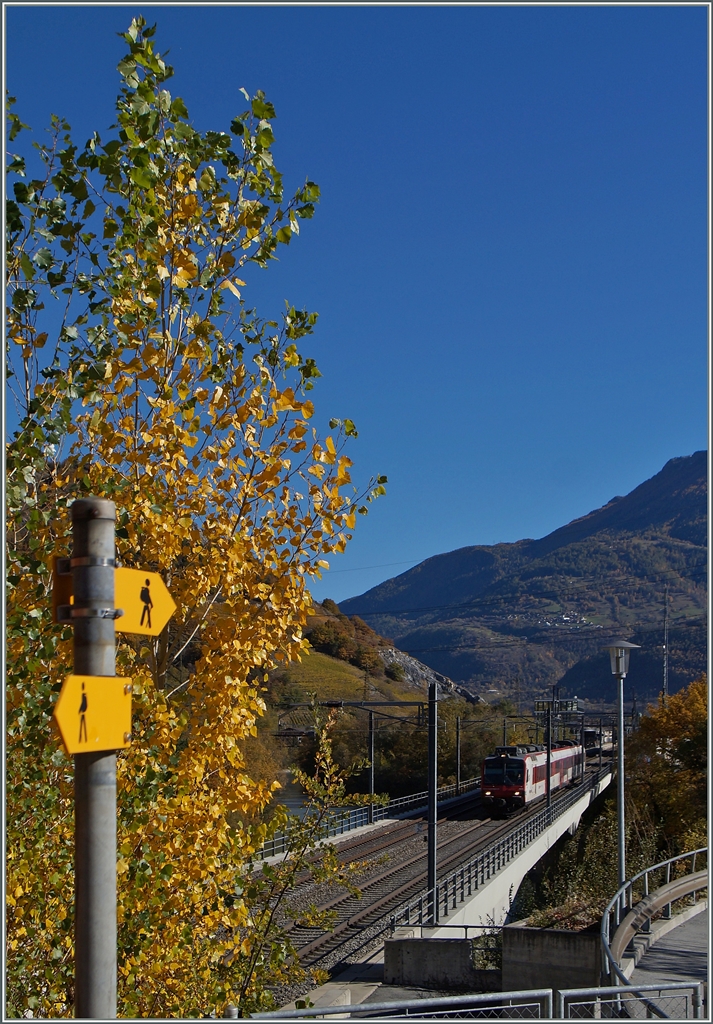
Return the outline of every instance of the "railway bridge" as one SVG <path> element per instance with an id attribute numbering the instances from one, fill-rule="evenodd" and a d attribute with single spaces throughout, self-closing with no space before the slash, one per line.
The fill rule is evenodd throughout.
<path id="1" fill-rule="evenodd" d="M 335 900 L 333 894 L 324 907 L 337 912 L 337 925 L 329 932 L 294 927 L 291 936 L 303 966 L 334 971 L 377 950 L 396 929 L 420 927 L 421 936 L 453 937 L 452 926 L 492 926 L 504 923 L 523 877 L 566 832 L 574 833 L 584 812 L 612 781 L 612 768 L 607 764 L 588 768 L 578 785 L 553 794 L 550 808 L 539 803 L 504 820 L 491 820 L 481 805 L 479 788 L 473 786 L 468 792 L 439 803 L 436 926 L 427 884 L 426 824 L 422 810 L 410 809 L 398 820 L 383 821 L 356 830 L 336 845 L 340 860 L 370 861 L 372 866 L 359 881 L 361 896 L 350 894 Z"/>
<path id="2" fill-rule="evenodd" d="M 543 808 L 522 821 L 513 820 L 511 829 L 489 847 L 439 880 L 437 887 L 438 924 L 448 923 L 449 928 L 437 927 L 422 931 L 425 936 L 446 937 L 454 925 L 497 926 L 504 924 L 523 878 L 567 831 L 572 835 L 578 827 L 581 817 L 591 804 L 612 782 L 612 769 L 609 767 L 586 774 L 584 784 L 562 794 L 549 808 Z M 400 912 L 393 923 L 408 923 L 404 918 L 412 915 L 415 908 L 411 905 Z"/>

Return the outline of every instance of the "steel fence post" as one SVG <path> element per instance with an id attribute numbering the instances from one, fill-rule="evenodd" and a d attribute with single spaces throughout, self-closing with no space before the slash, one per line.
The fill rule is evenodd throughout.
<path id="1" fill-rule="evenodd" d="M 545 1014 L 546 1018 L 551 1018 L 553 1014 L 553 993 L 551 989 L 545 996 Z"/>

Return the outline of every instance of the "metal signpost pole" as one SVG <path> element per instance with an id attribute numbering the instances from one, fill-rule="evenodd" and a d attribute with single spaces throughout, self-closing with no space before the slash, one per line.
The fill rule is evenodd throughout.
<path id="1" fill-rule="evenodd" d="M 599 770 L 603 769 L 602 768 L 603 750 L 602 752 L 603 737 L 602 720 L 600 717 L 599 722 Z"/>
<path id="2" fill-rule="evenodd" d="M 116 1019 L 117 956 L 116 860 L 116 752 L 75 753 L 75 1018 Z M 74 602 L 71 612 L 74 631 L 74 672 L 78 675 L 114 677 L 115 671 L 114 577 L 115 553 L 115 504 L 108 500 L 89 498 L 74 501 L 71 507 L 73 547 L 71 560 Z M 80 710 L 89 711 L 84 697 Z"/>
<path id="3" fill-rule="evenodd" d="M 438 919 L 438 912 L 436 886 L 437 870 L 437 699 L 437 683 L 429 683 L 428 748 L 428 861 L 427 876 L 428 896 L 431 912 L 431 925 L 436 926 Z"/>
<path id="4" fill-rule="evenodd" d="M 374 764 L 375 752 L 374 729 L 374 712 L 370 708 L 369 713 L 369 759 L 370 763 L 369 774 L 369 792 L 372 799 L 369 805 L 368 812 L 368 822 L 373 824 L 374 816 L 374 808 L 373 799 L 375 791 L 375 768 Z"/>
<path id="5" fill-rule="evenodd" d="M 460 716 L 457 716 L 456 721 L 456 795 L 460 795 L 461 779 L 461 720 Z"/>

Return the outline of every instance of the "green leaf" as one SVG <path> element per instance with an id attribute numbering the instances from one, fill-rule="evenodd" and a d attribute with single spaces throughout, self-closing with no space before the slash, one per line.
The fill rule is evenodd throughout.
<path id="1" fill-rule="evenodd" d="M 52 266 L 53 262 L 53 257 L 50 249 L 45 247 L 38 251 L 33 258 L 33 261 L 38 268 L 45 270 Z"/>
<path id="2" fill-rule="evenodd" d="M 21 267 L 26 280 L 31 281 L 35 275 L 35 269 L 27 253 L 23 253 L 21 259 Z"/>
<path id="3" fill-rule="evenodd" d="M 252 112 L 254 116 L 260 119 L 272 119 L 276 118 L 275 110 L 272 104 L 265 100 L 265 95 L 263 91 L 258 91 L 252 101 L 251 106 Z"/>
<path id="4" fill-rule="evenodd" d="M 130 172 L 130 177 L 133 182 L 140 187 L 146 189 L 152 188 L 154 183 L 154 176 L 145 167 L 133 167 Z"/>
<path id="5" fill-rule="evenodd" d="M 176 97 L 172 102 L 170 108 L 170 114 L 173 119 L 178 118 L 188 118 L 188 111 L 183 100 L 179 97 Z"/>
<path id="6" fill-rule="evenodd" d="M 177 138 L 181 140 L 187 140 L 193 137 L 195 133 L 193 129 L 189 125 L 184 122 L 178 122 L 174 127 L 174 133 Z"/>

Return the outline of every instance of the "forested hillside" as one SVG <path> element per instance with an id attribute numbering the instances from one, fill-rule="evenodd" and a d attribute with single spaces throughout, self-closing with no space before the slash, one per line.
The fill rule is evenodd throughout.
<path id="1" fill-rule="evenodd" d="M 643 700 L 655 697 L 661 687 L 665 591 L 668 587 L 669 629 L 669 686 L 672 693 L 693 680 L 706 666 L 707 451 L 670 460 L 660 472 L 628 494 L 538 540 L 465 548 L 431 558 L 398 577 L 340 605 L 343 612 L 358 615 L 406 651 L 477 693 L 536 695 L 560 680 L 563 693 L 603 701 L 614 699 L 614 683 L 602 647 L 611 638 L 622 635 L 643 646 L 632 660 L 626 689 Z"/>
<path id="2" fill-rule="evenodd" d="M 502 739 L 503 717 L 516 709 L 507 703 L 495 706 L 463 697 L 450 680 L 395 648 L 390 640 L 379 635 L 357 616 L 346 616 L 332 600 L 314 605 L 305 634 L 313 649 L 301 659 L 271 672 L 263 692 L 267 707 L 266 715 L 258 721 L 257 735 L 246 740 L 245 754 L 250 771 L 257 777 L 280 781 L 284 788 L 276 795 L 274 803 L 298 799 L 298 791 L 290 782 L 289 767 L 294 764 L 313 771 L 315 708 L 309 707 L 310 702 L 393 702 L 375 709 L 376 790 L 396 797 L 427 788 L 427 735 L 425 710 L 430 682 L 438 682 L 442 731 L 439 738 L 439 779 L 441 785 L 455 781 L 455 723 L 457 715 L 466 723 L 479 725 L 476 731 L 464 727 L 462 746 L 463 779 L 478 773 L 481 760 Z M 368 711 L 348 706 L 339 710 L 332 735 L 335 758 L 343 766 L 368 754 Z M 364 772 L 350 780 L 349 792 L 368 792 L 368 773 Z M 528 734 L 517 732 L 517 723 L 509 722 L 509 738 L 527 738 Z"/>

